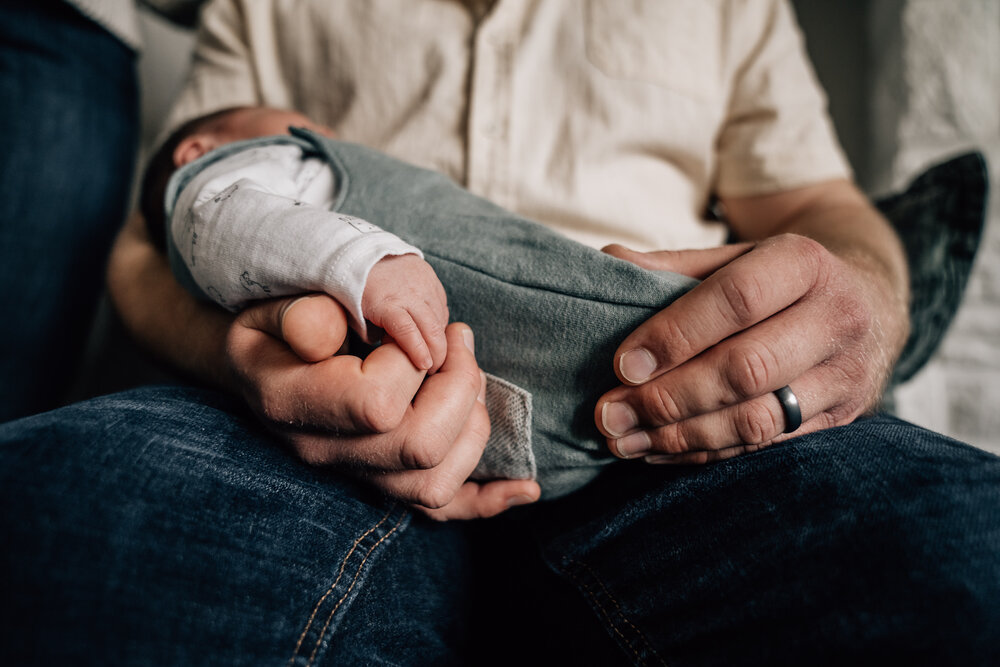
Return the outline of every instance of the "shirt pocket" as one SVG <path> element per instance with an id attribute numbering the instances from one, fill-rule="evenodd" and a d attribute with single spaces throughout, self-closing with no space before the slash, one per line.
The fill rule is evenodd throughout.
<path id="1" fill-rule="evenodd" d="M 586 0 L 584 21 L 586 57 L 594 67 L 607 77 L 626 82 L 651 84 L 696 101 L 718 101 L 722 94 L 723 69 L 724 9 L 717 0 Z"/>

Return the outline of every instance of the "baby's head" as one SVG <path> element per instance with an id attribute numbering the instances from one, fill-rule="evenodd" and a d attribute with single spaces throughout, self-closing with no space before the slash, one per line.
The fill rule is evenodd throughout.
<path id="1" fill-rule="evenodd" d="M 140 209 L 146 221 L 153 243 L 162 250 L 164 246 L 165 223 L 163 202 L 167 185 L 174 171 L 223 145 L 242 140 L 265 136 L 287 134 L 290 126 L 305 127 L 327 136 L 332 136 L 333 132 L 328 128 L 313 122 L 299 112 L 263 107 L 237 107 L 220 110 L 188 121 L 173 132 L 152 157 L 147 165 L 140 195 Z"/>

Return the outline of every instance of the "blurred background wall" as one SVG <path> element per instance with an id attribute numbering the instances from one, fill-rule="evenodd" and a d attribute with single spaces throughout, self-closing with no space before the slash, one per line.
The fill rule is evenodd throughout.
<path id="1" fill-rule="evenodd" d="M 920 374 L 897 392 L 897 412 L 905 419 L 1000 453 L 1000 196 L 1000 42 L 1000 3 L 995 0 L 853 0 L 793 0 L 816 68 L 829 94 L 831 112 L 862 187 L 873 196 L 899 188 L 922 169 L 946 157 L 971 148 L 982 150 L 991 166 L 992 199 L 986 230 L 963 304 L 940 350 Z"/>
<path id="2" fill-rule="evenodd" d="M 992 192 L 1000 194 L 1000 2 L 992 0 L 793 0 L 816 70 L 829 95 L 831 112 L 861 187 L 874 196 L 900 188 L 926 166 L 972 146 L 984 152 L 993 167 Z M 903 418 L 1000 453 L 1000 208 L 994 195 L 988 225 L 964 303 L 941 349 L 927 367 L 897 393 L 897 410 Z M 148 44 L 139 65 L 143 84 L 144 148 L 153 142 L 173 95 L 181 84 L 192 42 L 191 35 L 168 25 L 155 16 L 143 12 L 143 27 Z"/>

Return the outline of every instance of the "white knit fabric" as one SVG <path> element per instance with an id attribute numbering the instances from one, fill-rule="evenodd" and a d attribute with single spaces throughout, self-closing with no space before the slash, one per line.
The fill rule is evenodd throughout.
<path id="1" fill-rule="evenodd" d="M 330 167 L 318 157 L 303 157 L 300 147 L 288 145 L 267 145 L 242 150 L 209 165 L 188 184 L 177 199 L 170 227 L 175 244 L 192 277 L 205 294 L 227 309 L 237 312 L 252 300 L 321 290 L 338 300 L 348 310 L 353 328 L 367 340 L 367 330 L 361 302 L 370 269 L 385 256 L 411 254 L 423 257 L 418 249 L 366 221 L 330 210 L 338 187 Z"/>

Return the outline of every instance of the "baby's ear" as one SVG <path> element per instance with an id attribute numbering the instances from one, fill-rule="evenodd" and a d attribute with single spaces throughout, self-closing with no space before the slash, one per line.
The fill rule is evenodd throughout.
<path id="1" fill-rule="evenodd" d="M 219 144 L 213 136 L 209 134 L 199 133 L 186 137 L 180 141 L 175 150 L 173 156 L 174 167 L 180 167 L 192 162 L 217 147 Z"/>

